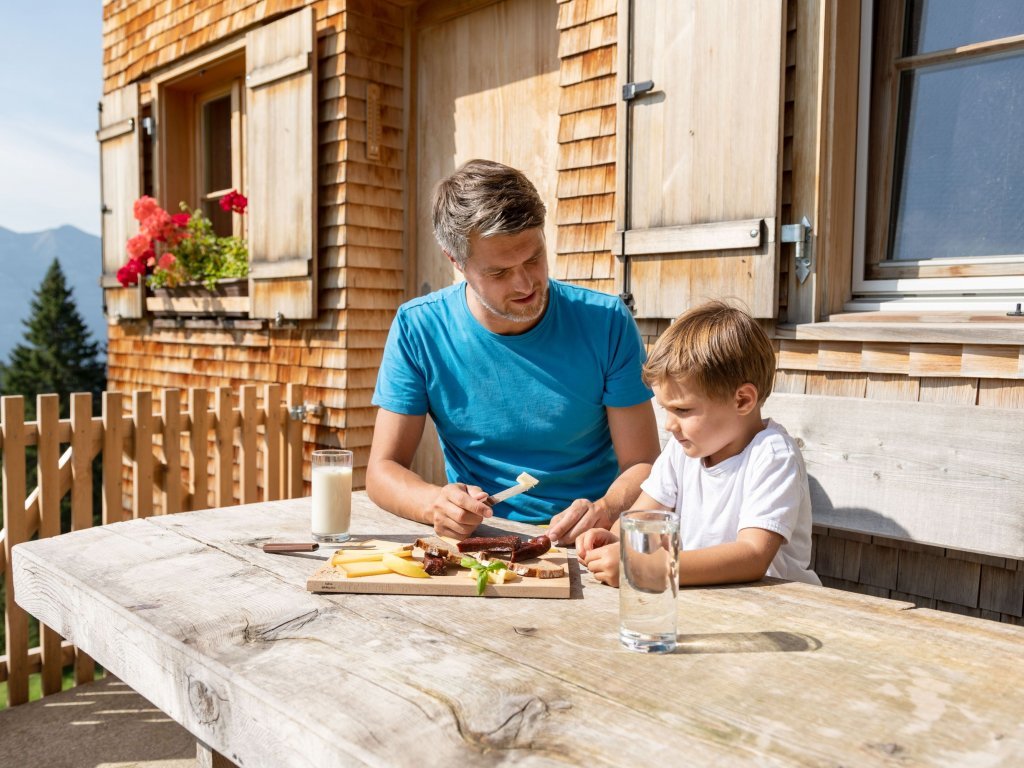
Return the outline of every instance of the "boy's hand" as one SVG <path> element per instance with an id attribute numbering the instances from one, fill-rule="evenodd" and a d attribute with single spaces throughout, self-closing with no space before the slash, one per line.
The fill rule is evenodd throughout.
<path id="1" fill-rule="evenodd" d="M 468 486 L 462 483 L 454 483 L 440 487 L 428 510 L 429 518 L 437 534 L 462 540 L 471 534 L 485 518 L 494 515 L 492 510 L 485 502 L 489 495 L 477 486 Z"/>
<path id="2" fill-rule="evenodd" d="M 592 550 L 618 541 L 617 535 L 608 530 L 596 528 L 585 532 L 577 537 L 575 543 L 575 547 L 577 551 L 578 560 L 585 565 L 585 559 Z"/>
<path id="3" fill-rule="evenodd" d="M 613 586 L 617 587 L 619 582 L 619 547 L 618 538 L 612 532 L 602 529 L 592 529 L 579 537 L 576 542 L 578 559 L 598 580 Z"/>

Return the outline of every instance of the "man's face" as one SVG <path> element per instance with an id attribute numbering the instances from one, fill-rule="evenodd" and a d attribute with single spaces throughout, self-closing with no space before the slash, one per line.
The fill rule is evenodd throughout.
<path id="1" fill-rule="evenodd" d="M 469 240 L 469 256 L 465 268 L 461 270 L 469 287 L 468 299 L 474 315 L 484 326 L 495 333 L 516 334 L 527 331 L 539 322 L 547 306 L 548 294 L 548 272 L 545 241 L 543 229 L 535 227 L 513 235 L 498 235 L 483 239 L 474 233 Z"/>

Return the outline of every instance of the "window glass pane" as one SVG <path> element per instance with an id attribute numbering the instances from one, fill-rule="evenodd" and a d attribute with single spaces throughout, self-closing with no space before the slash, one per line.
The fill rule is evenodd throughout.
<path id="1" fill-rule="evenodd" d="M 204 143 L 204 194 L 232 188 L 231 161 L 231 97 L 227 95 L 202 104 L 202 135 Z"/>
<path id="2" fill-rule="evenodd" d="M 1019 0 L 913 0 L 910 5 L 907 21 L 907 45 L 905 53 L 911 55 L 952 48 L 967 44 L 1024 34 L 1024 3 Z"/>
<path id="3" fill-rule="evenodd" d="M 894 186 L 894 223 L 890 258 L 902 260 L 953 257 L 1024 254 L 1024 87 L 1024 53 L 976 59 L 964 64 L 937 66 L 906 73 L 902 77 Z"/>

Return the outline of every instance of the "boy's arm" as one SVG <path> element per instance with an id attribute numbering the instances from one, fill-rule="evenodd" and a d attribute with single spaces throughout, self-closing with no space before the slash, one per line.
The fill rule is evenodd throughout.
<path id="1" fill-rule="evenodd" d="M 750 528 L 740 529 L 736 541 L 682 552 L 679 557 L 679 585 L 708 585 L 757 581 L 763 577 L 785 539 L 778 533 L 761 528 Z"/>
<path id="2" fill-rule="evenodd" d="M 652 465 L 660 451 L 656 422 L 650 400 L 634 406 L 606 408 L 610 434 L 618 462 L 620 473 L 602 498 L 596 500 L 578 499 L 565 510 L 552 518 L 548 531 L 551 541 L 573 541 L 582 533 L 593 528 L 609 528 L 624 510 L 635 508 L 640 492 L 640 484 L 648 477 Z"/>

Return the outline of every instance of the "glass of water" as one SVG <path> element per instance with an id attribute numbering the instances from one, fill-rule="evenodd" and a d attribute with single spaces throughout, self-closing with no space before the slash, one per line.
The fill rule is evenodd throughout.
<path id="1" fill-rule="evenodd" d="M 676 648 L 679 538 L 679 522 L 675 512 L 634 510 L 621 514 L 620 522 L 620 642 L 630 650 L 652 653 L 670 653 Z"/>

